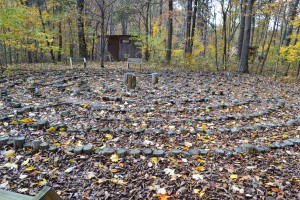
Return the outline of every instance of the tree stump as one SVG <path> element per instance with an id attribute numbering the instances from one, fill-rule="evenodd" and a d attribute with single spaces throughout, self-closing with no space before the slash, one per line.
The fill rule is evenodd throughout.
<path id="1" fill-rule="evenodd" d="M 135 89 L 136 87 L 136 76 L 132 75 L 128 75 L 128 81 L 126 85 L 128 90 L 129 89 L 130 90 L 131 89 Z"/>
<path id="2" fill-rule="evenodd" d="M 128 81 L 128 76 L 133 74 L 131 73 L 125 73 L 124 76 L 124 84 L 127 85 Z"/>
<path id="3" fill-rule="evenodd" d="M 77 155 L 82 154 L 83 148 L 83 146 L 79 146 L 74 149 L 74 154 Z"/>
<path id="4" fill-rule="evenodd" d="M 152 73 L 152 83 L 153 85 L 158 84 L 158 73 Z"/>
<path id="5" fill-rule="evenodd" d="M 9 137 L 1 137 L 0 140 L 0 147 L 3 146 L 7 145 L 8 140 L 9 142 Z"/>
<path id="6" fill-rule="evenodd" d="M 25 137 L 21 136 L 22 137 L 17 137 L 13 139 L 13 145 L 14 149 L 22 149 L 24 145 L 25 141 Z"/>
<path id="7" fill-rule="evenodd" d="M 33 151 L 35 152 L 39 151 L 40 147 L 40 144 L 43 142 L 39 140 L 34 140 L 31 142 Z"/>

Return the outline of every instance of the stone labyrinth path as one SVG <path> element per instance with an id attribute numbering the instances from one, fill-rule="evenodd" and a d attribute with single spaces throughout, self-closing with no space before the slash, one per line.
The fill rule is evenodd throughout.
<path id="1" fill-rule="evenodd" d="M 299 174 L 300 116 L 300 93 L 299 84 L 287 83 L 275 83 L 271 79 L 234 74 L 219 74 L 173 70 L 158 71 L 160 82 L 154 86 L 151 82 L 151 72 L 135 70 L 131 71 L 137 76 L 137 86 L 135 90 L 126 91 L 124 83 L 125 70 L 119 69 L 89 70 L 76 69 L 56 71 L 36 72 L 29 74 L 21 74 L 0 78 L 0 167 L 0 187 L 26 194 L 35 194 L 38 190 L 33 185 L 42 186 L 45 181 L 56 189 L 65 199 L 129 199 L 143 199 L 160 198 L 164 195 L 171 199 L 196 199 L 200 197 L 217 198 L 241 198 L 284 197 L 297 198 L 299 186 Z M 276 175 L 283 177 L 281 181 L 276 182 Z M 120 163 L 111 160 L 115 154 Z M 11 150 L 15 151 L 13 156 L 6 156 Z M 258 171 L 260 164 L 265 172 Z M 178 176 L 174 179 L 173 168 Z M 292 169 L 283 171 L 291 165 Z M 279 155 L 276 159 L 270 155 Z M 252 182 L 257 185 L 251 187 Z M 29 166 L 35 167 L 30 170 Z"/>

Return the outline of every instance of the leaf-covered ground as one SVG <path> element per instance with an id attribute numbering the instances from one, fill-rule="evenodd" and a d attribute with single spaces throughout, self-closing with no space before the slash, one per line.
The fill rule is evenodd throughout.
<path id="1" fill-rule="evenodd" d="M 129 70 L 110 68 L 101 70 L 87 69 L 60 70 L 18 74 L 0 78 L 0 188 L 25 194 L 34 195 L 45 185 L 50 185 L 65 199 L 248 199 L 300 199 L 300 155 L 300 84 L 296 82 L 276 81 L 268 78 L 230 73 L 208 73 L 196 71 L 168 70 L 131 70 L 137 77 L 137 86 L 135 90 L 127 91 L 124 82 L 124 73 Z M 11 141 L 18 136 L 24 136 L 26 140 L 26 148 L 15 150 Z M 35 151 L 31 148 L 32 141 L 39 141 L 50 145 L 50 149 Z M 151 72 L 159 72 L 159 83 L 154 86 L 151 82 Z M 83 147 L 93 151 L 84 152 Z"/>

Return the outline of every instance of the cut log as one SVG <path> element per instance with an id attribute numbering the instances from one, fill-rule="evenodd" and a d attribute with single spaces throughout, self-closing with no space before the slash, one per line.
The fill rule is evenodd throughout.
<path id="1" fill-rule="evenodd" d="M 39 147 L 41 151 L 42 150 L 46 150 L 49 149 L 49 143 L 45 142 L 44 142 L 42 143 L 41 143 Z"/>
<path id="2" fill-rule="evenodd" d="M 127 85 L 127 89 L 131 90 L 129 89 L 135 89 L 136 87 L 136 76 L 132 75 L 128 75 L 128 81 L 126 87 Z"/>
<path id="3" fill-rule="evenodd" d="M 1 137 L 0 140 L 0 147 L 3 146 L 7 145 L 8 140 L 9 142 L 9 137 Z"/>
<path id="4" fill-rule="evenodd" d="M 133 74 L 131 73 L 125 73 L 124 76 L 124 84 L 127 85 L 128 81 L 128 76 Z"/>
<path id="5" fill-rule="evenodd" d="M 82 150 L 83 152 L 83 154 L 90 155 L 93 153 L 93 146 L 91 145 L 87 145 L 85 146 L 84 146 Z"/>
<path id="6" fill-rule="evenodd" d="M 40 144 L 43 142 L 39 140 L 34 140 L 31 142 L 33 151 L 35 152 L 39 151 L 40 147 Z"/>
<path id="7" fill-rule="evenodd" d="M 152 83 L 153 85 L 158 84 L 158 73 L 153 73 L 152 76 Z"/>
<path id="8" fill-rule="evenodd" d="M 24 145 L 25 141 L 25 137 L 21 136 L 22 137 L 17 137 L 13 139 L 13 145 L 14 149 L 22 149 Z"/>

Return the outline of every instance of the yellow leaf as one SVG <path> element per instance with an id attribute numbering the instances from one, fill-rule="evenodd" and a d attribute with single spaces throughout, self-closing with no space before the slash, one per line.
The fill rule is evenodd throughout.
<path id="1" fill-rule="evenodd" d="M 12 125 L 16 125 L 18 122 L 15 120 L 10 123 Z"/>
<path id="2" fill-rule="evenodd" d="M 24 123 L 30 123 L 34 121 L 30 118 L 26 118 L 24 119 L 19 120 L 19 122 Z"/>
<path id="3" fill-rule="evenodd" d="M 100 168 L 104 168 L 104 166 L 105 165 L 101 164 L 96 165 Z"/>
<path id="4" fill-rule="evenodd" d="M 57 130 L 53 127 L 51 127 L 47 129 L 47 132 L 55 132 Z"/>
<path id="5" fill-rule="evenodd" d="M 156 166 L 158 162 L 158 158 L 156 157 L 152 157 L 151 160 Z"/>
<path id="6" fill-rule="evenodd" d="M 50 158 L 46 158 L 42 161 L 45 162 L 46 162 L 50 160 Z"/>
<path id="7" fill-rule="evenodd" d="M 279 169 L 283 169 L 283 167 L 284 166 L 280 165 L 276 167 Z"/>
<path id="8" fill-rule="evenodd" d="M 238 177 L 238 175 L 237 174 L 233 174 L 229 177 L 232 179 L 237 179 Z"/>
<path id="9" fill-rule="evenodd" d="M 200 198 L 202 198 L 205 193 L 205 192 L 207 188 L 203 188 L 202 190 L 198 189 L 194 189 L 194 193 L 199 195 Z"/>
<path id="10" fill-rule="evenodd" d="M 119 160 L 119 158 L 117 154 L 113 154 L 110 158 L 112 162 L 118 162 Z"/>
<path id="11" fill-rule="evenodd" d="M 259 122 L 261 120 L 258 118 L 253 118 L 255 122 Z"/>
<path id="12" fill-rule="evenodd" d="M 210 109 L 208 108 L 206 108 L 205 112 L 208 113 L 210 112 Z"/>
<path id="13" fill-rule="evenodd" d="M 201 172 L 205 170 L 206 169 L 202 166 L 197 166 L 199 167 L 195 167 L 194 170 L 196 171 L 200 171 Z"/>
<path id="14" fill-rule="evenodd" d="M 289 137 L 290 136 L 286 133 L 283 133 L 282 136 L 283 139 L 285 139 Z"/>
<path id="15" fill-rule="evenodd" d="M 41 180 L 43 181 L 38 182 L 38 186 L 43 186 L 47 184 L 47 183 L 46 179 Z"/>
<path id="16" fill-rule="evenodd" d="M 206 124 L 202 124 L 202 128 L 204 132 L 207 130 L 207 125 Z"/>
<path id="17" fill-rule="evenodd" d="M 5 157 L 11 158 L 14 157 L 15 151 L 13 150 L 9 150 L 4 152 Z"/>
<path id="18" fill-rule="evenodd" d="M 27 171 L 31 171 L 35 169 L 35 167 L 34 166 L 30 166 L 25 169 Z"/>
<path id="19" fill-rule="evenodd" d="M 57 155 L 54 159 L 54 162 L 58 162 L 59 158 Z"/>
<path id="20" fill-rule="evenodd" d="M 119 179 L 110 179 L 110 183 L 111 182 L 115 184 L 121 185 L 125 185 L 128 183 L 124 181 Z"/>
<path id="21" fill-rule="evenodd" d="M 72 163 L 73 163 L 77 162 L 73 159 L 68 160 Z"/>
<path id="22" fill-rule="evenodd" d="M 155 194 L 152 196 L 159 198 L 161 200 L 167 200 L 172 197 L 166 194 Z"/>
<path id="23" fill-rule="evenodd" d="M 23 161 L 21 165 L 23 166 L 28 164 L 29 162 L 29 157 L 27 160 Z"/>
<path id="24" fill-rule="evenodd" d="M 111 134 L 106 134 L 105 137 L 109 140 L 111 140 L 113 138 Z"/>
<path id="25" fill-rule="evenodd" d="M 115 173 L 119 171 L 116 169 L 111 169 L 113 170 L 109 170 L 113 173 Z"/>

